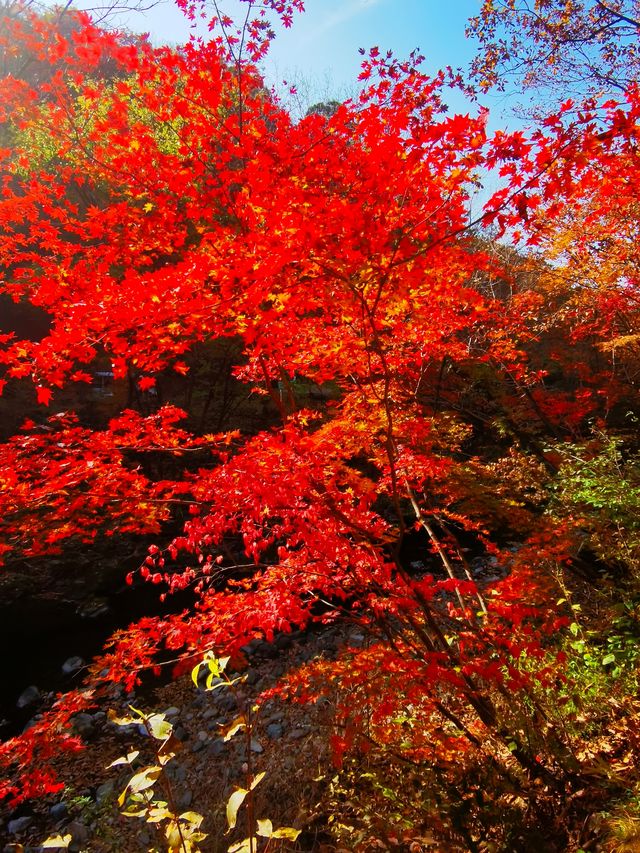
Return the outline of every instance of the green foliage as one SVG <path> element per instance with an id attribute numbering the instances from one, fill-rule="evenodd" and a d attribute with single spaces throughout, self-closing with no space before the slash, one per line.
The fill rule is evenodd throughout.
<path id="1" fill-rule="evenodd" d="M 602 818 L 606 829 L 607 849 L 614 853 L 635 853 L 640 847 L 640 787 L 636 787 L 624 797 L 612 803 L 609 811 L 603 813 Z"/>
<path id="2" fill-rule="evenodd" d="M 626 454 L 622 438 L 599 433 L 591 446 L 567 445 L 557 448 L 563 459 L 554 488 L 554 514 L 560 517 L 569 514 L 581 523 L 590 546 L 601 559 L 608 563 L 621 563 L 627 567 L 632 578 L 640 582 L 640 453 L 634 451 Z"/>
<path id="3" fill-rule="evenodd" d="M 151 149 L 165 156 L 178 155 L 181 133 L 184 129 L 184 119 L 176 115 L 159 120 L 158 116 L 141 101 L 132 95 L 126 96 L 128 84 L 125 79 L 100 86 L 100 98 L 96 97 L 91 87 L 91 81 L 86 81 L 82 87 L 69 82 L 69 92 L 74 94 L 74 100 L 67 105 L 66 121 L 54 123 L 46 119 L 49 106 L 45 103 L 39 108 L 42 114 L 42 121 L 33 120 L 24 123 L 14 130 L 12 144 L 18 149 L 25 149 L 31 152 L 29 164 L 18 164 L 17 173 L 23 177 L 35 170 L 53 168 L 65 162 L 75 165 L 92 152 L 95 146 L 90 140 L 100 131 L 101 126 L 109 124 L 111 110 L 119 109 L 119 121 L 124 122 L 123 107 L 126 121 L 132 132 L 131 141 L 132 150 L 141 147 L 140 139 L 151 141 Z"/>

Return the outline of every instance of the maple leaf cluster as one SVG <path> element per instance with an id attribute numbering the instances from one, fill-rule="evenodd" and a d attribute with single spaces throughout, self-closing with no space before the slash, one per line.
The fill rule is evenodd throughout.
<path id="1" fill-rule="evenodd" d="M 297 122 L 265 89 L 255 64 L 272 38 L 267 11 L 288 24 L 301 3 L 271 2 L 247 26 L 249 59 L 226 19 L 213 22 L 227 35 L 173 49 L 129 42 L 80 16 L 70 37 L 61 37 L 54 22 L 36 18 L 4 29 L 4 50 L 20 45 L 52 68 L 37 86 L 14 75 L 1 82 L 0 291 L 18 303 L 30 303 L 49 317 L 48 332 L 38 339 L 0 336 L 1 391 L 31 381 L 41 405 L 55 405 L 62 388 L 91 379 L 97 365 L 109 361 L 114 382 L 128 380 L 151 411 L 124 410 L 100 428 L 68 412 L 32 423 L 0 445 L 0 556 L 41 556 L 113 533 L 158 535 L 138 573 L 169 591 L 195 585 L 201 598 L 195 613 L 145 619 L 115 636 L 93 667 L 94 682 L 120 680 L 130 689 L 166 649 L 191 659 L 206 648 L 236 653 L 247 641 L 347 614 L 362 621 L 380 640 L 341 672 L 355 694 L 365 690 L 368 671 L 385 666 L 390 698 L 378 707 L 373 723 L 390 739 L 394 685 L 408 682 L 421 720 L 448 713 L 463 734 L 436 741 L 449 757 L 462 741 L 477 747 L 484 727 L 507 739 L 488 688 L 515 693 L 560 676 L 548 639 L 567 619 L 544 609 L 549 590 L 532 563 L 569 559 L 571 530 L 537 519 L 544 482 L 556 468 L 539 435 L 570 436 L 621 396 L 620 384 L 565 353 L 557 356 L 581 393 L 546 388 L 549 351 L 560 333 L 579 349 L 591 333 L 608 340 L 635 310 L 637 295 L 633 248 L 639 92 L 632 86 L 620 102 L 588 105 L 577 118 L 566 104 L 539 131 L 487 134 L 487 113 L 449 116 L 442 108 L 446 75 L 425 76 L 417 56 L 405 63 L 371 50 L 363 66 L 361 95 L 327 115 L 312 114 Z M 607 257 L 623 266 L 592 304 L 610 306 L 604 320 L 582 310 L 573 292 L 546 326 L 550 299 L 559 299 L 539 264 L 530 287 L 531 257 L 504 250 L 505 242 L 546 246 L 559 238 L 549 225 L 580 210 L 587 225 L 578 245 L 605 240 L 614 213 L 630 223 Z M 231 379 L 273 406 L 271 426 L 203 436 L 188 413 L 161 402 L 157 387 L 168 378 L 188 380 L 197 351 L 225 339 L 238 343 Z M 503 575 L 488 594 L 477 587 L 463 553 L 467 536 L 502 565 Z M 473 444 L 486 423 L 520 447 L 486 462 Z M 1 766 L 37 760 L 36 731 L 0 752 Z M 418 535 L 425 560 L 438 562 L 444 575 L 411 572 L 402 549 Z M 529 542 L 519 555 L 498 548 L 495 528 L 512 522 Z M 476 216 L 469 197 L 483 174 L 497 174 L 499 187 Z M 537 763 L 517 737 L 511 752 L 528 771 Z M 171 477 L 162 477 L 146 459 L 172 458 Z M 478 727 L 464 735 L 461 706 L 475 713 Z M 189 513 L 178 536 L 167 532 L 181 508 Z M 414 745 L 414 759 L 434 752 L 422 737 Z M 493 227 L 504 243 L 490 241 L 483 230 Z M 444 706 L 447 692 L 455 696 L 455 711 Z M 513 472 L 513 488 L 505 489 L 504 472 Z M 198 4 L 181 4 L 194 17 Z"/>

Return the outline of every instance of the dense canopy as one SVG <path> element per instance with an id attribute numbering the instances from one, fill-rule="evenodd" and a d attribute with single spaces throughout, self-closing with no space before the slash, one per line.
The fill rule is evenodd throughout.
<path id="1" fill-rule="evenodd" d="M 487 48 L 477 64 L 489 86 L 505 57 L 543 49 L 551 33 L 556 40 L 546 62 L 555 76 L 567 44 L 586 37 L 599 64 L 586 63 L 584 101 L 566 100 L 530 129 L 488 134 L 486 109 L 451 115 L 444 106 L 450 74 L 425 75 L 418 55 L 403 60 L 372 48 L 363 60 L 360 97 L 295 120 L 263 85 L 259 69 L 278 18 L 289 27 L 302 4 L 271 1 L 250 6 L 244 28 L 216 15 L 212 39 L 169 49 L 97 26 L 80 13 L 5 16 L 2 24 L 0 253 L 1 297 L 40 318 L 41 332 L 0 334 L 0 382 L 7 419 L 0 451 L 0 555 L 7 573 L 77 551 L 100 556 L 134 541 L 149 550 L 136 567 L 121 566 L 131 585 L 153 581 L 161 594 L 195 589 L 192 609 L 145 617 L 114 635 L 79 689 L 67 692 L 28 730 L 0 746 L 1 793 L 15 802 L 56 791 L 55 751 L 76 746 L 73 716 L 104 701 L 113 683 L 135 690 L 144 674 L 171 658 L 180 673 L 208 654 L 238 662 L 250 641 L 345 619 L 361 623 L 371 641 L 290 677 L 290 689 L 306 702 L 338 685 L 350 699 L 336 705 L 333 744 L 336 764 L 370 751 L 421 769 L 443 792 L 437 818 L 424 806 L 421 820 L 459 849 L 480 850 L 481 838 L 499 838 L 500 812 L 484 808 L 478 792 L 490 777 L 496 797 L 521 796 L 523 826 L 588 784 L 598 802 L 611 779 L 575 719 L 585 682 L 594 708 L 607 693 L 617 696 L 609 726 L 630 714 L 637 659 L 626 640 L 638 629 L 637 457 L 638 167 L 640 92 L 634 80 L 637 20 L 622 3 L 535 3 L 486 3 L 474 28 Z M 477 211 L 470 199 L 482 183 L 498 188 Z M 476 791 L 464 815 L 453 806 L 457 789 Z M 553 831 L 574 844 L 570 820 L 554 819 Z M 490 43 L 500 26 L 511 27 L 513 42 Z M 615 75 L 615 95 L 603 94 L 601 79 Z M 625 764 L 620 790 L 638 784 Z M 184 820 L 167 811 L 168 835 Z"/>

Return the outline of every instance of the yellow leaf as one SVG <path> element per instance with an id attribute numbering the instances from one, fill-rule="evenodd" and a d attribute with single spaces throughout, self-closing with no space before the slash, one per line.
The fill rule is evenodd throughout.
<path id="1" fill-rule="evenodd" d="M 232 722 L 230 726 L 226 731 L 223 738 L 225 742 L 229 741 L 236 733 L 246 726 L 246 721 L 244 715 L 241 715 Z"/>
<path id="2" fill-rule="evenodd" d="M 256 786 L 260 783 L 265 776 L 267 772 L 263 772 L 256 774 L 253 779 L 250 786 L 250 790 L 254 790 Z"/>
<path id="3" fill-rule="evenodd" d="M 226 813 L 229 830 L 235 828 L 237 819 L 237 813 L 245 798 L 249 791 L 245 789 L 238 789 L 232 793 L 232 794 L 227 802 L 226 809 Z"/>
<path id="4" fill-rule="evenodd" d="M 124 764 L 131 764 L 139 754 L 139 750 L 134 750 L 126 755 L 117 759 L 108 765 L 106 769 Z"/>
<path id="5" fill-rule="evenodd" d="M 67 849 L 72 840 L 72 835 L 68 834 L 64 836 L 58 835 L 47 838 L 40 846 L 47 849 Z"/>
<path id="6" fill-rule="evenodd" d="M 190 824 L 196 828 L 200 826 L 204 820 L 203 816 L 193 811 L 188 811 L 179 815 L 180 819 Z"/>
<path id="7" fill-rule="evenodd" d="M 271 838 L 281 838 L 290 840 L 295 841 L 298 837 L 302 831 L 289 827 L 282 827 L 277 830 L 273 831 Z"/>
<path id="8" fill-rule="evenodd" d="M 251 839 L 247 838 L 242 841 L 232 845 L 228 849 L 228 853 L 256 853 L 257 847 L 256 839 Z"/>
<path id="9" fill-rule="evenodd" d="M 268 838 L 272 838 L 273 828 L 272 822 L 269 818 L 264 820 L 257 820 L 258 827 L 256 833 L 259 836 Z"/>

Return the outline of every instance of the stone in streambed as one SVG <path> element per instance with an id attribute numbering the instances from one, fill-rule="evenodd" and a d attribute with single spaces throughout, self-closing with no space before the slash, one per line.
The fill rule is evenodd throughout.
<path id="1" fill-rule="evenodd" d="M 273 740 L 279 740 L 283 735 L 284 730 L 283 725 L 277 722 L 269 724 L 266 728 L 266 732 L 269 738 Z"/>
<path id="2" fill-rule="evenodd" d="M 24 816 L 8 821 L 7 828 L 10 835 L 17 835 L 24 831 L 32 824 L 33 820 L 32 816 Z"/>
<path id="3" fill-rule="evenodd" d="M 62 672 L 66 675 L 71 675 L 81 670 L 86 664 L 85 660 L 79 656 L 71 656 L 62 664 Z"/>
<path id="4" fill-rule="evenodd" d="M 41 695 L 37 686 L 31 685 L 24 690 L 20 695 L 16 703 L 16 707 L 19 709 L 23 709 L 39 702 Z"/>
<path id="5" fill-rule="evenodd" d="M 59 821 L 65 819 L 68 815 L 68 806 L 63 802 L 53 804 L 49 810 L 49 814 L 54 821 Z"/>
<path id="6" fill-rule="evenodd" d="M 92 715 L 85 713 L 79 713 L 74 716 L 72 720 L 72 726 L 74 730 L 80 737 L 89 738 L 95 733 L 95 723 Z"/>

